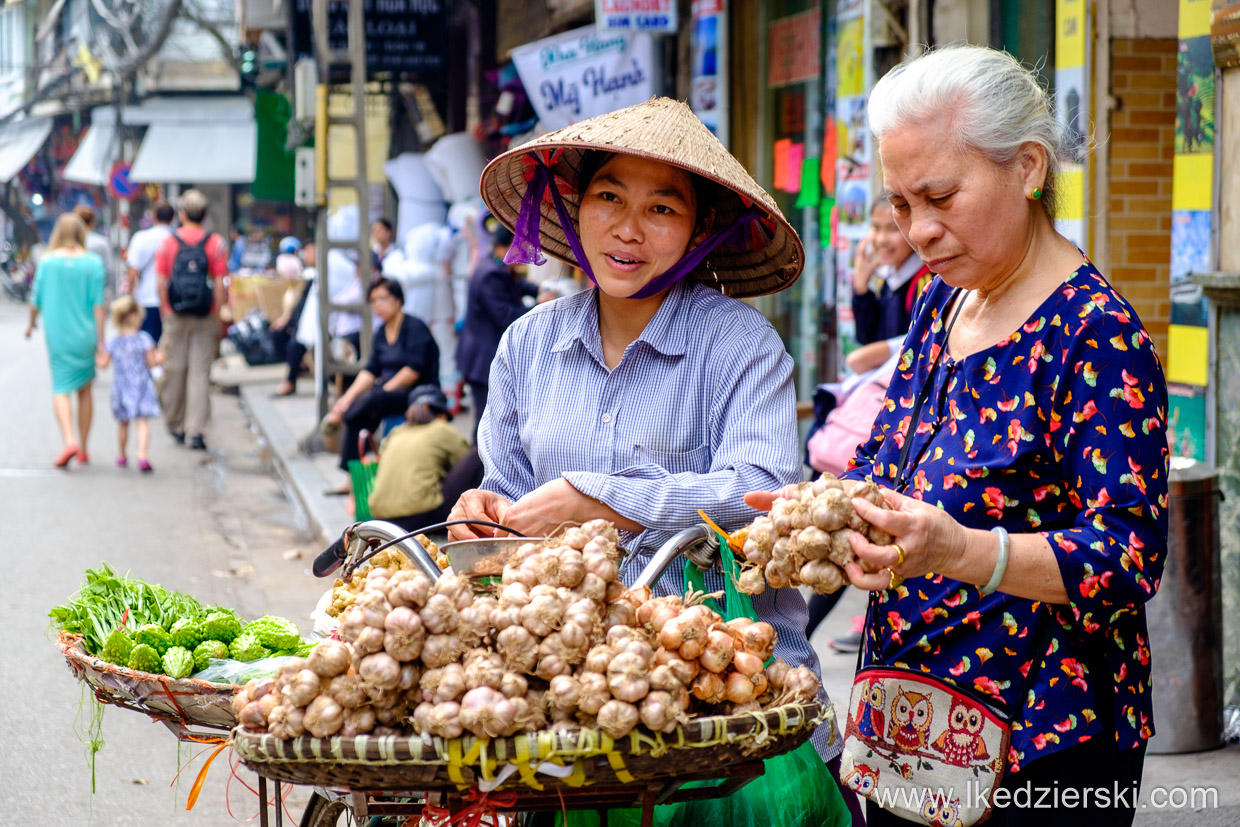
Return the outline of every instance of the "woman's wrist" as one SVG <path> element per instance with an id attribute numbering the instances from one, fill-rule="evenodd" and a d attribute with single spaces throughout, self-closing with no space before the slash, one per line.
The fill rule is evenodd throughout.
<path id="1" fill-rule="evenodd" d="M 959 552 L 953 555 L 952 562 L 941 574 L 964 583 L 974 584 L 980 588 L 989 581 L 994 572 L 999 560 L 999 539 L 993 532 L 983 529 L 964 528 L 963 539 Z"/>

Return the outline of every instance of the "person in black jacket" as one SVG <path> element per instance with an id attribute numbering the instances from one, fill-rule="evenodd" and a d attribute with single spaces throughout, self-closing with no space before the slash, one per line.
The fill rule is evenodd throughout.
<path id="1" fill-rule="evenodd" d="M 466 313 L 457 348 L 456 359 L 462 378 L 468 383 L 475 410 L 473 441 L 477 442 L 477 430 L 487 403 L 490 369 L 503 333 L 512 323 L 529 309 L 524 302 L 524 297 L 539 295 L 539 287 L 519 278 L 514 269 L 502 262 L 514 237 L 509 230 L 489 215 L 482 226 L 491 234 L 491 249 L 480 260 L 470 280 Z"/>
<path id="2" fill-rule="evenodd" d="M 381 278 L 370 285 L 367 295 L 373 316 L 384 324 L 375 331 L 369 362 L 327 414 L 329 423 L 346 426 L 341 447 L 340 469 L 347 471 L 349 461 L 359 459 L 358 437 L 362 430 L 376 431 L 384 418 L 405 412 L 409 390 L 416 385 L 439 386 L 439 349 L 429 329 L 422 321 L 402 312 L 404 297 L 402 286 L 393 279 Z M 328 493 L 347 494 L 351 490 L 346 486 Z"/>
<path id="3" fill-rule="evenodd" d="M 934 276 L 916 255 L 896 224 L 891 204 L 884 198 L 880 198 L 871 207 L 871 231 L 859 244 L 853 274 L 853 296 L 852 303 L 858 344 L 862 345 L 905 335 L 909 328 L 913 307 L 917 298 Z"/>

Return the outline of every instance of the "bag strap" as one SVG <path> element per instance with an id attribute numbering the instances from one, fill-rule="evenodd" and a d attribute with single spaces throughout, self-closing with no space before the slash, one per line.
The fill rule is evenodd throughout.
<path id="1" fill-rule="evenodd" d="M 905 465 L 910 449 L 920 423 L 919 419 L 922 408 L 932 388 L 937 370 L 947 349 L 948 340 L 968 294 L 958 303 L 945 331 L 942 345 L 926 377 L 915 401 L 910 422 L 899 457 L 897 465 L 898 473 L 895 481 L 895 490 L 900 491 L 907 482 L 908 474 Z M 961 293 L 961 288 L 956 288 L 953 292 L 948 304 L 949 307 Z"/>

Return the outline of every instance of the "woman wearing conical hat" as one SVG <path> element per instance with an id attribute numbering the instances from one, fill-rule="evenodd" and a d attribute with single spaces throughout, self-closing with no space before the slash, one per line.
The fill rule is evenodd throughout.
<path id="1" fill-rule="evenodd" d="M 801 480 L 791 356 L 765 316 L 736 298 L 778 292 L 793 283 L 803 268 L 804 252 L 798 237 L 773 201 L 683 103 L 656 99 L 548 134 L 496 158 L 482 174 L 481 192 L 489 208 L 516 236 L 506 261 L 542 262 L 544 252 L 585 271 L 594 288 L 537 307 L 507 329 L 491 368 L 489 400 L 477 438 L 487 472 L 481 487 L 462 496 L 451 516 L 493 520 L 534 537 L 600 516 L 615 523 L 634 557 L 623 572 L 634 578 L 654 550 L 674 533 L 698 521 L 701 508 L 727 530 L 739 528 L 757 516 L 743 501 L 744 494 Z M 806 606 L 796 589 L 771 589 L 754 599 L 755 609 L 777 628 L 777 656 L 818 671 L 817 659 L 805 636 Z M 812 738 L 824 760 L 837 758 L 840 748 L 826 724 Z M 682 574 L 670 568 L 657 592 L 684 594 Z M 722 576 L 708 571 L 707 589 L 723 589 Z M 477 537 L 466 526 L 455 526 L 454 539 Z"/>

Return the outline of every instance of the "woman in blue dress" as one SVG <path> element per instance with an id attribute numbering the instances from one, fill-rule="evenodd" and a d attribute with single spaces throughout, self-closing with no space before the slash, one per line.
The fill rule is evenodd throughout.
<path id="1" fill-rule="evenodd" d="M 850 481 L 870 477 L 882 487 L 888 510 L 854 499 L 858 513 L 895 540 L 876 546 L 855 535 L 851 542 L 860 561 L 847 567 L 852 584 L 870 592 L 862 663 L 909 669 L 985 698 L 1011 718 L 1010 751 L 997 757 L 1010 807 L 995 809 L 990 825 L 1044 825 L 1047 815 L 1014 794 L 1023 788 L 1081 804 L 1054 813 L 1056 825 L 1127 825 L 1133 822 L 1147 741 L 1153 735 L 1150 642 L 1144 604 L 1156 594 L 1167 551 L 1168 465 L 1166 383 L 1150 337 L 1130 305 L 1054 224 L 1062 130 L 1034 76 L 1004 52 L 970 46 L 939 49 L 895 68 L 873 88 L 869 112 L 887 192 L 901 231 L 937 276 L 920 299 L 882 410 L 844 477 Z M 919 822 L 896 798 L 872 798 L 866 808 L 870 827 Z M 927 748 L 953 764 L 961 756 L 933 740 Z M 898 779 L 896 758 L 873 768 Z M 953 720 L 926 705 L 925 721 Z M 749 501 L 768 508 L 771 499 L 754 495 Z"/>
<path id="2" fill-rule="evenodd" d="M 107 357 L 103 341 L 105 310 L 105 276 L 102 259 L 85 250 L 86 226 L 76 214 L 64 213 L 58 218 L 49 241 L 47 253 L 38 265 L 25 338 L 30 338 L 42 314 L 52 376 L 53 407 L 64 445 L 52 464 L 65 468 L 73 458 L 83 465 L 88 462 L 87 444 L 93 413 L 91 390 L 97 362 Z M 78 404 L 78 433 L 74 435 L 72 398 L 76 395 Z"/>

